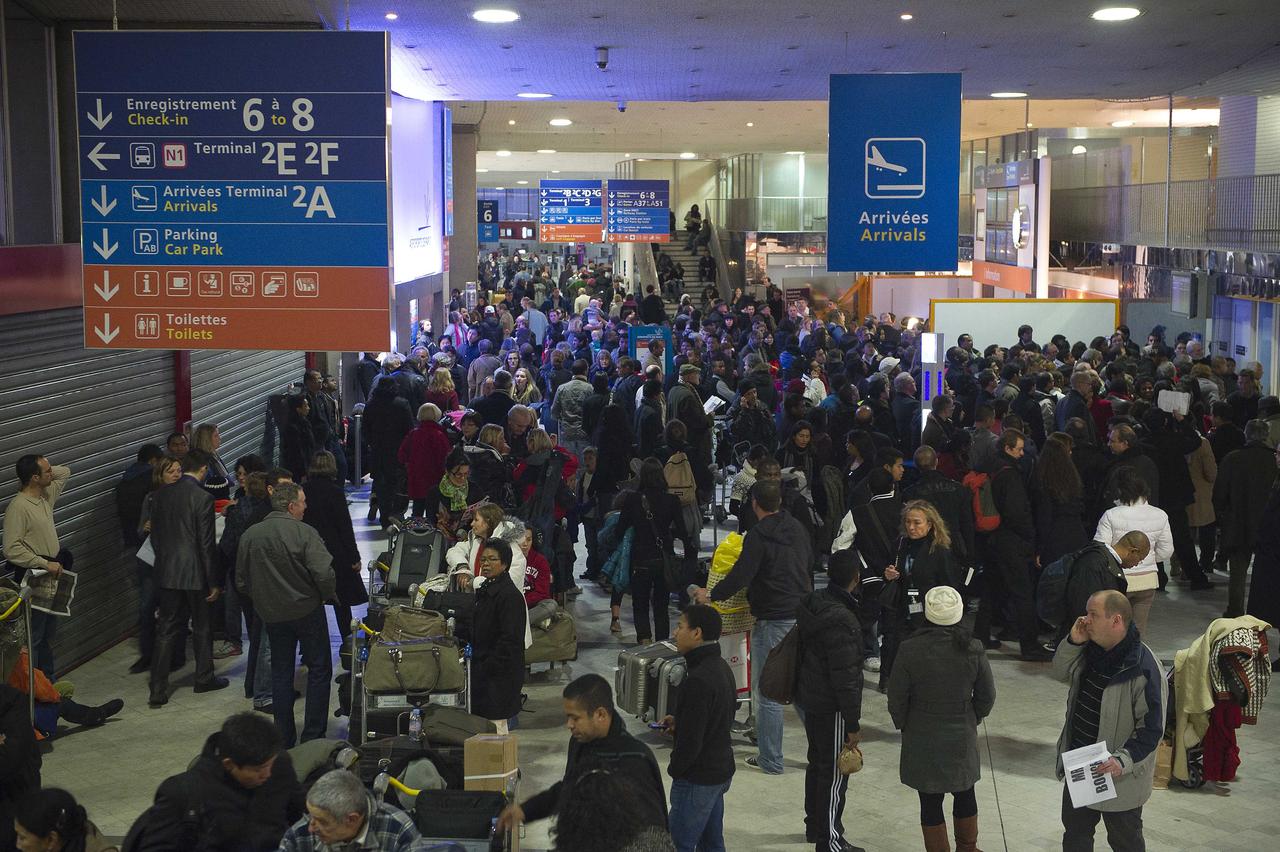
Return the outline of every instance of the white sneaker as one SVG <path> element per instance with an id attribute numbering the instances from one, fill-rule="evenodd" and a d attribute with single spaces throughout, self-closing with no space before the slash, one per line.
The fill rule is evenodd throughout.
<path id="1" fill-rule="evenodd" d="M 863 667 L 864 671 L 876 673 L 881 672 L 881 661 L 879 657 L 866 657 L 863 662 Z"/>

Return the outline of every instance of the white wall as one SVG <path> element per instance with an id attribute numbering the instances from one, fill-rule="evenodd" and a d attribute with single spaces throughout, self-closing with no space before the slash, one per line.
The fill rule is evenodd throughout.
<path id="1" fill-rule="evenodd" d="M 892 312 L 900 319 L 905 316 L 928 317 L 930 299 L 955 298 L 972 298 L 972 279 L 953 277 L 878 276 L 872 279 L 872 311 L 878 315 L 885 312 Z"/>

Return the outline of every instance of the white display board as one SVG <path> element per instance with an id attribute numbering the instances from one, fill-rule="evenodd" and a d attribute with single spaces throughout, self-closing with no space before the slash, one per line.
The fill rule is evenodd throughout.
<path id="1" fill-rule="evenodd" d="M 975 350 L 980 352 L 993 342 L 1007 348 L 1018 340 L 1017 330 L 1023 323 L 1033 327 L 1035 341 L 1043 346 L 1055 335 L 1062 334 L 1072 342 L 1081 341 L 1087 343 L 1099 335 L 1109 337 L 1119 323 L 1119 300 L 1037 299 L 932 299 L 930 303 L 930 330 L 943 334 L 946 347 L 954 346 L 959 336 L 964 333 L 972 335 Z"/>

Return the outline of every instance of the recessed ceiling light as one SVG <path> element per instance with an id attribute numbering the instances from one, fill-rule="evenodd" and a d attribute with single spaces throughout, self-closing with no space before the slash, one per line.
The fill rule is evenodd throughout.
<path id="1" fill-rule="evenodd" d="M 487 173 L 489 170 L 486 168 L 478 168 L 474 170 L 478 173 Z"/>
<path id="2" fill-rule="evenodd" d="M 801 155 L 805 152 L 801 151 L 789 151 L 785 152 L 788 155 Z"/>
<path id="3" fill-rule="evenodd" d="M 1030 122 L 1027 122 L 1025 126 L 1028 128 L 1033 128 L 1034 124 Z"/>
<path id="4" fill-rule="evenodd" d="M 523 92 L 518 93 L 517 97 L 529 99 L 545 99 L 554 97 L 554 95 L 550 93 L 538 92 Z"/>
<path id="5" fill-rule="evenodd" d="M 516 124 L 516 120 L 512 119 L 509 119 L 508 122 L 507 122 L 509 126 L 514 125 Z"/>
<path id="6" fill-rule="evenodd" d="M 1130 120 L 1119 120 L 1111 122 L 1111 126 L 1119 128 L 1130 127 L 1134 125 L 1136 121 Z"/>
<path id="7" fill-rule="evenodd" d="M 754 127 L 754 122 L 747 122 L 746 125 L 748 127 Z"/>
<path id="8" fill-rule="evenodd" d="M 998 99 L 1006 99 L 1023 98 L 1027 97 L 1027 93 L 1023 92 L 1009 91 L 1003 91 L 1001 92 L 995 92 L 991 93 L 990 97 Z"/>
<path id="9" fill-rule="evenodd" d="M 496 186 L 495 189 L 500 191 L 505 190 L 505 187 L 503 186 Z"/>
<path id="10" fill-rule="evenodd" d="M 537 153 L 544 154 L 554 154 L 558 152 L 554 149 L 537 149 Z"/>
<path id="11" fill-rule="evenodd" d="M 1095 11 L 1091 15 L 1092 19 L 1103 22 L 1117 22 L 1130 20 L 1137 17 L 1141 14 L 1141 10 L 1133 7 L 1105 7 Z"/>
<path id="12" fill-rule="evenodd" d="M 553 174 L 559 174 L 560 172 L 560 170 L 554 170 L 555 169 L 551 170 L 552 175 Z"/>
<path id="13" fill-rule="evenodd" d="M 904 13 L 900 15 L 900 20 L 905 21 L 910 21 L 914 18 L 913 14 L 909 13 Z"/>
<path id="14" fill-rule="evenodd" d="M 513 153 L 509 150 L 507 150 L 499 150 L 495 152 L 496 156 L 501 157 L 510 157 Z"/>
<path id="15" fill-rule="evenodd" d="M 696 154 L 692 152 L 683 152 L 678 156 L 682 159 L 692 159 L 696 158 Z"/>
<path id="16" fill-rule="evenodd" d="M 1087 153 L 1087 148 L 1083 145 L 1075 145 L 1071 150 L 1071 154 L 1076 155 L 1083 154 Z"/>
<path id="17" fill-rule="evenodd" d="M 527 185 L 529 181 L 525 180 L 519 180 L 518 179 L 517 184 L 522 185 Z"/>
<path id="18" fill-rule="evenodd" d="M 572 121 L 567 118 L 554 118 L 549 121 L 550 126 L 563 127 L 572 125 Z"/>
<path id="19" fill-rule="evenodd" d="M 385 19 L 389 21 L 394 21 L 398 19 L 398 14 L 394 12 L 389 12 L 385 14 Z"/>
<path id="20" fill-rule="evenodd" d="M 519 14 L 513 11 L 501 9 L 479 9 L 472 13 L 472 18 L 478 22 L 487 23 L 511 23 L 520 19 Z"/>

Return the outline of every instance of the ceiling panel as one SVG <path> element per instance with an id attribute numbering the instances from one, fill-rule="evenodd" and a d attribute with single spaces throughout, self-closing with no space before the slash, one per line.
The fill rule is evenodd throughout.
<path id="1" fill-rule="evenodd" d="M 204 22 L 285 23 L 321 23 L 320 13 L 314 0 L 119 0 L 116 4 L 120 22 L 125 25 L 134 22 Z M 112 16 L 112 0 L 21 0 L 21 5 L 45 20 L 109 21 Z"/>

